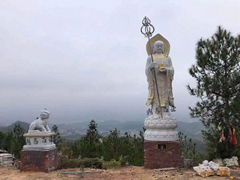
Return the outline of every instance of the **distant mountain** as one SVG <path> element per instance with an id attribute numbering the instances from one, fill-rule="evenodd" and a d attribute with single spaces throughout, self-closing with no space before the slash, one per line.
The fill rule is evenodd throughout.
<path id="1" fill-rule="evenodd" d="M 126 132 L 127 132 L 132 135 L 135 135 L 133 134 L 139 135 L 139 131 L 143 131 L 144 123 L 143 121 L 96 121 L 98 127 L 97 127 L 100 134 L 104 136 L 108 135 L 110 131 L 115 129 L 116 128 L 119 130 L 122 135 Z M 178 126 L 177 130 L 184 133 L 188 138 L 192 138 L 192 140 L 196 143 L 198 148 L 202 151 L 204 150 L 205 146 L 202 138 L 201 131 L 204 127 L 202 126 L 201 122 L 186 122 L 178 121 Z M 57 124 L 60 134 L 64 139 L 69 140 L 74 140 L 78 139 L 82 136 L 85 135 L 88 128 L 89 121 L 82 121 L 82 122 L 63 124 Z M 16 124 L 18 124 L 27 132 L 29 125 L 29 124 L 25 122 L 18 121 L 6 127 L 0 127 L 0 131 L 5 132 L 3 133 L 10 132 L 11 132 Z M 50 129 L 52 125 L 50 124 Z"/>
<path id="2" fill-rule="evenodd" d="M 178 130 L 186 135 L 187 135 L 187 137 L 192 139 L 195 144 L 196 142 L 197 148 L 200 152 L 204 152 L 206 148 L 206 145 L 203 140 L 202 134 L 201 132 L 204 128 L 201 122 L 199 121 L 195 122 L 178 122 Z"/>
<path id="3" fill-rule="evenodd" d="M 98 128 L 99 132 L 108 132 L 116 128 L 122 132 L 134 132 L 138 134 L 140 132 L 138 131 L 143 131 L 144 123 L 143 121 L 96 121 Z M 66 135 L 69 133 L 77 133 L 74 135 L 78 136 L 80 135 L 80 136 L 85 134 L 88 127 L 89 122 L 88 121 L 84 121 L 84 122 L 73 123 L 63 124 L 58 124 L 58 127 L 59 131 Z M 203 127 L 200 122 L 183 122 L 179 121 L 178 124 L 178 130 L 191 137 L 197 137 L 200 141 L 201 139 L 201 131 Z"/>
<path id="4" fill-rule="evenodd" d="M 21 126 L 24 130 L 24 132 L 27 132 L 29 125 L 28 123 L 20 121 L 17 121 L 12 124 L 8 126 L 2 127 L 0 127 L 0 131 L 5 133 L 13 131 L 13 130 L 15 126 L 16 125 L 20 125 L 20 128 Z"/>
<path id="5" fill-rule="evenodd" d="M 98 130 L 101 133 L 106 133 L 116 128 L 123 133 L 126 132 L 132 133 L 139 134 L 139 131 L 143 131 L 144 123 L 143 121 L 99 121 L 101 122 L 96 121 Z M 57 124 L 58 128 L 62 135 L 67 137 L 69 135 L 73 136 L 78 136 L 78 137 L 85 134 L 88 127 L 89 121 L 85 121 L 76 123 L 61 124 Z M 183 122 L 179 121 L 178 123 L 178 127 L 177 129 L 185 134 L 189 137 L 194 137 L 202 142 L 201 131 L 203 128 L 201 122 Z M 18 124 L 26 131 L 27 131 L 29 127 L 29 123 L 24 122 L 20 121 L 17 121 L 12 124 L 8 126 L 4 127 L 0 127 L 0 131 L 4 132 L 8 132 L 12 131 L 15 125 Z"/>
<path id="6" fill-rule="evenodd" d="M 201 129 L 202 131 L 204 128 L 201 122 L 200 121 L 196 122 L 185 122 L 179 121 L 178 124 L 178 131 L 180 131 L 187 135 L 189 137 L 195 137 L 195 139 L 197 139 L 201 141 L 202 141 Z"/>
<path id="7" fill-rule="evenodd" d="M 132 134 L 130 135 L 139 134 L 140 129 L 142 132 L 143 130 L 143 126 L 144 126 L 143 122 L 135 121 L 96 121 L 97 125 L 97 128 L 100 134 L 104 136 L 108 134 L 109 134 L 110 131 L 115 129 L 116 127 L 122 134 L 126 132 Z M 57 125 L 60 133 L 65 139 L 70 139 L 72 140 L 77 139 L 85 134 L 88 128 L 89 122 L 90 121 L 84 121 L 76 123 L 60 124 Z"/>

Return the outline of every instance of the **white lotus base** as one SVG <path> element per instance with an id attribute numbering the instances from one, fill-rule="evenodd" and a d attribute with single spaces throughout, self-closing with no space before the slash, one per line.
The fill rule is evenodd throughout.
<path id="1" fill-rule="evenodd" d="M 146 130 L 144 134 L 144 139 L 147 141 L 177 141 L 178 139 L 178 133 L 176 129 L 177 125 L 177 122 L 175 118 L 173 118 L 169 112 L 164 112 L 162 117 L 156 114 L 150 116 L 145 119 L 144 126 Z"/>

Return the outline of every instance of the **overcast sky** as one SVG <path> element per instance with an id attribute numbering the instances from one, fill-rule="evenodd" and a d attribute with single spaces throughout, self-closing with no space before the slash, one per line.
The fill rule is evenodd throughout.
<path id="1" fill-rule="evenodd" d="M 155 27 L 156 31 L 168 39 L 171 45 L 170 55 L 175 69 L 175 75 L 173 85 L 173 90 L 177 111 L 175 115 L 178 120 L 189 120 L 189 113 L 188 106 L 194 104 L 195 99 L 189 95 L 185 85 L 195 82 L 188 73 L 188 69 L 195 61 L 195 50 L 197 41 L 202 37 L 207 38 L 216 32 L 218 24 L 229 30 L 235 35 L 239 33 L 240 27 L 240 0 L 234 0 L 152 0 L 122 0 L 114 1 L 94 0 L 0 0 L 0 7 L 0 124 L 8 124 L 17 120 L 30 122 L 37 116 L 42 108 L 48 108 L 52 114 L 52 122 L 74 122 L 94 119 L 99 120 L 135 120 L 144 121 L 146 108 L 144 104 L 147 96 L 147 84 L 144 71 L 147 55 L 145 50 L 146 40 L 139 31 L 143 17 L 148 16 Z"/>

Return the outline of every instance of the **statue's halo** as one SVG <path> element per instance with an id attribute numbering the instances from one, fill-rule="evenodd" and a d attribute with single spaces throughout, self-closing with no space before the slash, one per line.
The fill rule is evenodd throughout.
<path id="1" fill-rule="evenodd" d="M 146 49 L 149 56 L 153 51 L 152 50 L 154 42 L 159 40 L 163 42 L 164 44 L 164 50 L 163 54 L 167 57 L 168 57 L 170 50 L 170 44 L 167 39 L 165 39 L 162 35 L 158 34 L 157 34 L 151 38 L 146 45 Z M 149 45 L 150 43 L 150 47 Z"/>

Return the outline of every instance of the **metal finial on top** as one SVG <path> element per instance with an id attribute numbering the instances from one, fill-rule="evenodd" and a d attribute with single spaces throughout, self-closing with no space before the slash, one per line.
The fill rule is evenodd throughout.
<path id="1" fill-rule="evenodd" d="M 151 20 L 147 17 L 145 16 L 142 21 L 141 33 L 146 37 L 150 38 L 154 32 L 155 30 L 154 26 L 151 24 Z"/>

